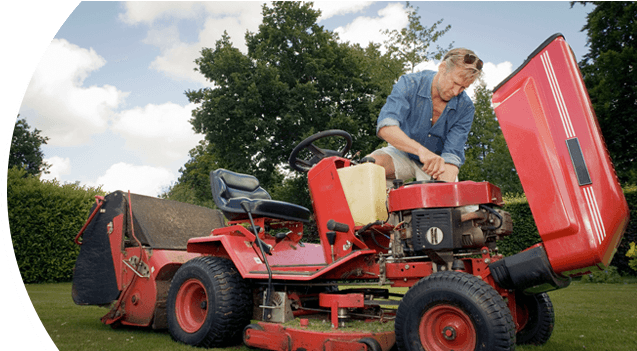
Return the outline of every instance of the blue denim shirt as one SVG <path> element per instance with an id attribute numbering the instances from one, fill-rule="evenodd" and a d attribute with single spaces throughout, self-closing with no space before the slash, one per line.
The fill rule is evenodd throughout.
<path id="1" fill-rule="evenodd" d="M 429 150 L 441 156 L 446 162 L 460 167 L 465 163 L 464 147 L 472 125 L 475 109 L 472 101 L 464 91 L 449 101 L 445 109 L 435 124 L 431 125 L 433 114 L 433 104 L 431 96 L 431 87 L 436 71 L 423 71 L 414 73 L 403 75 L 394 86 L 391 94 L 382 108 L 377 121 L 377 132 L 384 126 L 396 125 L 410 137 L 424 146 Z M 413 154 L 407 154 L 410 158 L 419 163 L 419 158 Z"/>

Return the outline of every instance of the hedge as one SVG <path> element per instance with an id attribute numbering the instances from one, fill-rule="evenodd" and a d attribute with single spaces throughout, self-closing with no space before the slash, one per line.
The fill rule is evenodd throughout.
<path id="1" fill-rule="evenodd" d="M 621 274 L 626 274 L 637 275 L 637 271 L 633 270 L 630 266 L 630 258 L 626 255 L 630 249 L 630 244 L 633 242 L 637 242 L 637 186 L 633 185 L 624 187 L 624 194 L 628 204 L 630 213 L 630 219 L 623 238 L 613 259 L 611 265 L 616 266 Z"/>
<path id="2" fill-rule="evenodd" d="M 511 214 L 513 225 L 513 234 L 498 242 L 499 252 L 506 256 L 509 256 L 519 252 L 541 241 L 536 225 L 526 198 L 524 194 L 518 195 L 508 195 L 503 197 L 505 204 L 502 209 Z"/>
<path id="3" fill-rule="evenodd" d="M 22 169 L 15 167 L 8 171 L 7 186 L 7 204 L 11 236 L 17 262 L 24 283 L 57 282 L 71 281 L 73 269 L 80 248 L 74 242 L 74 238 L 86 220 L 91 207 L 95 200 L 95 195 L 104 195 L 99 188 L 82 187 L 77 184 L 61 184 L 57 181 L 42 181 L 37 177 L 28 174 Z"/>
<path id="4" fill-rule="evenodd" d="M 106 195 L 98 188 L 83 187 L 76 184 L 61 184 L 56 181 L 42 181 L 18 168 L 14 168 L 8 171 L 7 192 L 7 202 L 12 241 L 21 275 L 25 283 L 50 282 L 63 282 L 72 280 L 73 269 L 79 250 L 73 239 L 86 220 L 96 195 Z M 514 228 L 514 234 L 499 242 L 498 246 L 501 253 L 508 256 L 527 248 L 540 240 L 529 206 L 524 195 L 509 195 L 504 197 L 505 203 L 504 210 L 511 212 Z M 637 274 L 629 265 L 629 259 L 626 255 L 631 243 L 637 241 L 637 186 L 624 187 L 624 192 L 631 211 L 631 218 L 625 234 L 611 265 L 616 266 L 622 274 Z"/>

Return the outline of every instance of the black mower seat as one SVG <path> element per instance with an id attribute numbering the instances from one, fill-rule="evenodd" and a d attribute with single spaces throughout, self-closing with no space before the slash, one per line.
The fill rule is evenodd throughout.
<path id="1" fill-rule="evenodd" d="M 233 172 L 223 169 L 218 169 L 211 172 L 210 176 L 212 192 L 215 203 L 227 219 L 232 221 L 236 220 L 247 219 L 248 215 L 241 206 L 241 203 L 247 201 L 251 204 L 252 214 L 255 217 L 266 217 L 283 220 L 296 221 L 307 223 L 309 222 L 310 212 L 307 208 L 297 205 L 285 202 L 273 200 L 267 191 L 261 187 L 257 178 L 253 176 Z"/>

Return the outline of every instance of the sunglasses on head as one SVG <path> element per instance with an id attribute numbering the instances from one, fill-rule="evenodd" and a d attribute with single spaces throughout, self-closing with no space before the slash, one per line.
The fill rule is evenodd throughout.
<path id="1" fill-rule="evenodd" d="M 464 57 L 464 63 L 467 64 L 473 64 L 477 59 L 476 68 L 477 70 L 481 70 L 483 66 L 483 61 L 476 56 L 472 54 L 465 54 Z"/>
<path id="2" fill-rule="evenodd" d="M 483 65 L 483 61 L 476 56 L 477 55 L 469 54 L 465 54 L 463 58 L 463 62 L 470 65 L 476 63 L 476 69 L 480 71 L 482 69 Z M 458 56 L 462 55 L 457 53 L 455 54 L 447 54 L 444 58 L 443 60 L 445 60 L 450 56 Z M 476 62 L 477 59 L 477 64 Z"/>

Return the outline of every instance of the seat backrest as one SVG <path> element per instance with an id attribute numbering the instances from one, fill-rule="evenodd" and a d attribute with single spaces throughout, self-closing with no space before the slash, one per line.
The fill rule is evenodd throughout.
<path id="1" fill-rule="evenodd" d="M 212 192 L 214 200 L 217 206 L 223 213 L 226 218 L 231 221 L 248 219 L 248 215 L 240 204 L 246 202 L 249 204 L 252 215 L 256 217 L 264 217 L 281 220 L 309 223 L 311 213 L 307 208 L 286 202 L 272 200 L 268 192 L 259 185 L 259 181 L 253 176 L 233 172 L 223 169 L 217 169 L 210 174 Z"/>
<path id="2" fill-rule="evenodd" d="M 257 178 L 253 176 L 238 173 L 222 169 L 217 169 L 211 173 L 211 186 L 214 200 L 217 206 L 223 211 L 229 210 L 232 212 L 239 210 L 243 212 L 242 208 L 234 208 L 237 206 L 232 206 L 232 208 L 228 208 L 230 199 L 244 198 L 252 200 L 271 200 L 271 197 L 267 191 L 261 187 Z"/>

